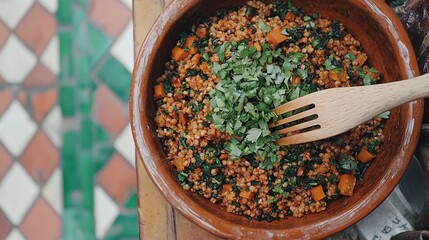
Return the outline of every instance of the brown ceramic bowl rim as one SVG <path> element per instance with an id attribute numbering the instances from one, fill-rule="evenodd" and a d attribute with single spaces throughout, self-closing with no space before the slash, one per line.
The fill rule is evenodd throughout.
<path id="1" fill-rule="evenodd" d="M 165 163 L 153 160 L 157 153 L 152 152 L 153 133 L 149 132 L 147 125 L 148 120 L 141 116 L 147 104 L 142 100 L 148 92 L 141 92 L 141 89 L 146 89 L 150 83 L 145 69 L 152 64 L 156 52 L 161 46 L 157 39 L 166 32 L 171 23 L 179 19 L 190 9 L 202 0 L 176 0 L 165 8 L 149 32 L 141 47 L 136 60 L 131 87 L 130 105 L 131 127 L 137 151 L 152 181 L 167 201 L 185 217 L 206 230 L 221 237 L 228 238 L 252 237 L 256 238 L 279 237 L 289 236 L 290 231 L 295 231 L 306 233 L 309 227 L 296 226 L 292 229 L 266 229 L 243 226 L 235 226 L 221 218 L 209 212 L 197 204 L 191 204 L 183 193 L 171 191 L 170 183 L 163 178 L 163 173 L 159 173 L 159 167 L 165 167 Z M 401 142 L 396 163 L 402 161 L 400 166 L 395 165 L 396 172 L 389 176 L 384 176 L 383 181 L 377 183 L 372 194 L 365 197 L 353 208 L 339 215 L 331 216 L 328 220 L 331 224 L 325 227 L 322 223 L 311 226 L 314 238 L 323 238 L 349 227 L 367 215 L 386 199 L 400 179 L 406 169 L 415 149 L 420 129 L 423 112 L 423 99 L 408 103 L 409 111 L 404 113 L 409 120 L 405 126 L 410 133 L 408 138 Z M 419 73 L 414 52 L 407 37 L 406 32 L 398 18 L 382 0 L 357 0 L 377 13 L 376 20 L 387 25 L 390 30 L 387 34 L 397 41 L 399 50 L 395 50 L 396 57 L 400 57 L 405 66 L 403 70 L 409 78 L 415 76 Z M 390 186 L 383 186 L 388 179 Z M 225 226 L 226 222 L 230 224 Z"/>

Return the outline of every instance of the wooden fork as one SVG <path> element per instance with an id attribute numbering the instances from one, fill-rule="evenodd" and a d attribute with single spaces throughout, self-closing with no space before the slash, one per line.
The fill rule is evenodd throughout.
<path id="1" fill-rule="evenodd" d="M 289 124 L 278 131 L 281 134 L 286 134 L 286 136 L 277 140 L 277 145 L 286 145 L 303 143 L 326 138 L 342 133 L 388 110 L 407 102 L 417 99 L 429 96 L 429 73 L 421 76 L 407 80 L 375 85 L 343 88 L 334 88 L 316 92 L 299 98 L 284 104 L 272 110 L 278 115 L 280 115 L 304 108 L 304 110 L 300 112 L 278 120 L 276 123 L 270 124 L 270 128 L 274 128 L 285 124 Z M 303 122 L 294 125 L 290 124 L 300 119 Z"/>

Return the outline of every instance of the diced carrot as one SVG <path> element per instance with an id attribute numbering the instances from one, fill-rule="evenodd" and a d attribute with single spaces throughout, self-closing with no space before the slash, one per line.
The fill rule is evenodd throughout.
<path id="1" fill-rule="evenodd" d="M 261 45 L 257 42 L 256 41 L 253 45 L 256 49 L 259 53 L 262 49 Z"/>
<path id="2" fill-rule="evenodd" d="M 359 66 L 362 66 L 366 61 L 368 57 L 367 56 L 365 53 L 361 53 L 356 56 L 356 60 L 355 60 Z"/>
<path id="3" fill-rule="evenodd" d="M 174 165 L 175 164 L 177 170 L 180 171 L 184 171 L 185 167 L 183 161 L 183 159 L 176 158 L 174 161 Z"/>
<path id="4" fill-rule="evenodd" d="M 202 54 L 196 54 L 192 57 L 191 61 L 195 64 L 199 64 L 202 56 L 200 55 Z"/>
<path id="5" fill-rule="evenodd" d="M 232 190 L 232 185 L 230 184 L 223 184 L 222 188 L 222 192 L 231 192 Z"/>
<path id="6" fill-rule="evenodd" d="M 185 42 L 184 47 L 189 49 L 189 53 L 192 54 L 194 54 L 198 52 L 198 49 L 194 46 L 193 45 L 193 44 L 197 38 L 194 36 L 191 36 L 187 37 L 187 38 Z"/>
<path id="7" fill-rule="evenodd" d="M 342 174 L 339 179 L 338 187 L 341 195 L 350 196 L 352 196 L 356 182 L 356 177 L 350 174 Z"/>
<path id="8" fill-rule="evenodd" d="M 347 80 L 347 76 L 348 76 L 346 71 L 344 70 L 339 73 L 335 71 L 331 70 L 330 72 L 329 70 L 329 78 L 335 81 L 340 81 L 345 82 Z"/>
<path id="9" fill-rule="evenodd" d="M 163 84 L 161 83 L 162 84 L 158 84 L 154 86 L 154 99 L 157 100 L 164 98 L 166 95 Z"/>
<path id="10" fill-rule="evenodd" d="M 272 44 L 276 46 L 283 42 L 287 40 L 287 38 L 286 36 L 282 34 L 280 29 L 275 29 L 268 33 L 266 37 L 268 41 Z"/>
<path id="11" fill-rule="evenodd" d="M 357 159 L 361 161 L 363 163 L 365 163 L 375 158 L 377 156 L 371 153 L 364 147 L 363 147 L 360 152 L 357 156 Z"/>
<path id="12" fill-rule="evenodd" d="M 178 48 L 177 46 L 172 49 L 172 55 L 173 59 L 177 62 L 185 59 L 189 54 L 189 52 L 187 52 L 183 49 L 179 47 Z"/>
<path id="13" fill-rule="evenodd" d="M 293 12 L 288 12 L 285 17 L 286 20 L 290 22 L 294 21 L 295 19 L 295 14 L 291 13 Z"/>
<path id="14" fill-rule="evenodd" d="M 187 114 L 183 112 L 179 112 L 179 123 L 183 125 L 183 126 L 187 124 L 185 123 L 187 123 L 189 119 L 188 120 L 188 116 Z"/>
<path id="15" fill-rule="evenodd" d="M 210 68 L 207 62 L 203 62 L 201 65 L 201 67 L 200 67 L 203 72 L 205 73 L 209 73 L 210 72 Z"/>
<path id="16" fill-rule="evenodd" d="M 197 36 L 204 39 L 205 38 L 208 36 L 208 29 L 205 27 L 200 27 L 195 31 L 197 32 L 195 32 Z"/>
<path id="17" fill-rule="evenodd" d="M 316 186 L 310 189 L 310 190 L 312 197 L 316 202 L 321 200 L 325 198 L 326 196 L 323 190 L 323 189 L 322 185 L 317 185 L 319 186 Z"/>
<path id="18" fill-rule="evenodd" d="M 240 197 L 245 198 L 249 200 L 252 200 L 254 197 L 254 193 L 250 191 L 242 190 L 239 195 Z"/>

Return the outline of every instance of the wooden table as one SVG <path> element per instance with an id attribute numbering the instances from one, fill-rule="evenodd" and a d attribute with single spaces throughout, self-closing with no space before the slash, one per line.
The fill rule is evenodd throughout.
<path id="1" fill-rule="evenodd" d="M 171 239 L 188 240 L 201 239 L 203 240 L 220 239 L 200 228 L 186 219 L 173 209 L 160 194 L 148 176 L 140 158 L 136 156 L 136 164 L 138 184 L 138 201 L 140 239 L 156 240 Z M 136 55 L 147 33 L 164 7 L 172 1 L 170 0 L 133 0 L 134 36 L 134 51 Z"/>

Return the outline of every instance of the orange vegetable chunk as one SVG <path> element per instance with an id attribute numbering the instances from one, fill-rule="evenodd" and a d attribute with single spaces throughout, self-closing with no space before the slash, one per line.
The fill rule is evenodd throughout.
<path id="1" fill-rule="evenodd" d="M 357 156 L 357 159 L 361 161 L 363 163 L 365 163 L 375 158 L 377 156 L 371 153 L 364 147 L 363 147 L 360 152 Z"/>
<path id="2" fill-rule="evenodd" d="M 208 36 L 208 29 L 205 27 L 201 27 L 197 29 L 195 33 L 196 33 L 197 36 L 204 39 L 205 38 Z"/>
<path id="3" fill-rule="evenodd" d="M 154 99 L 157 100 L 164 98 L 166 95 L 163 84 L 158 84 L 154 86 Z"/>
<path id="4" fill-rule="evenodd" d="M 189 54 L 189 52 L 187 52 L 183 49 L 177 46 L 173 48 L 172 53 L 172 58 L 177 62 L 185 59 Z"/>
<path id="5" fill-rule="evenodd" d="M 222 192 L 231 192 L 232 190 L 232 185 L 230 184 L 223 184 L 222 188 Z"/>
<path id="6" fill-rule="evenodd" d="M 245 198 L 249 200 L 252 200 L 254 196 L 254 193 L 249 191 L 243 190 L 242 190 L 239 195 L 240 197 Z"/>
<path id="7" fill-rule="evenodd" d="M 287 40 L 287 37 L 282 34 L 280 29 L 275 29 L 268 33 L 266 37 L 269 42 L 275 46 L 276 46 L 283 42 Z"/>
<path id="8" fill-rule="evenodd" d="M 295 20 L 295 16 L 292 12 L 288 12 L 285 17 L 285 19 L 289 21 L 290 22 L 294 21 Z"/>
<path id="9" fill-rule="evenodd" d="M 198 52 L 198 49 L 194 46 L 193 45 L 193 44 L 197 38 L 194 36 L 191 36 L 187 37 L 187 38 L 185 42 L 184 47 L 189 49 L 189 53 L 192 54 L 194 54 Z"/>
<path id="10" fill-rule="evenodd" d="M 341 195 L 350 196 L 352 196 L 356 182 L 356 177 L 350 174 L 342 174 L 339 179 L 338 187 Z"/>
<path id="11" fill-rule="evenodd" d="M 312 197 L 315 201 L 319 201 L 325 198 L 326 196 L 323 190 L 323 189 L 322 185 L 317 185 L 319 186 L 316 186 L 310 189 L 310 190 Z"/>

